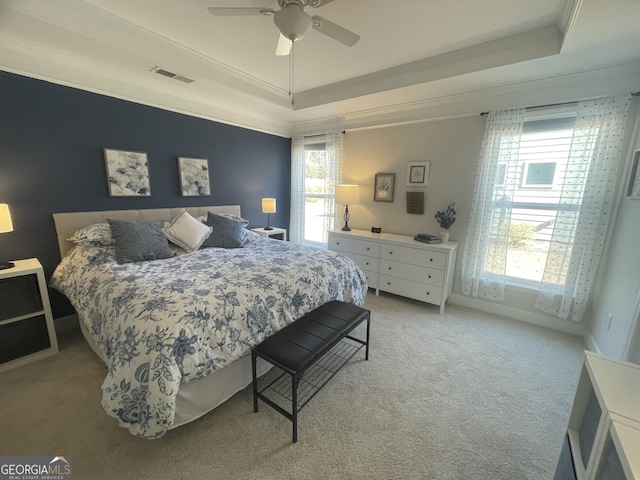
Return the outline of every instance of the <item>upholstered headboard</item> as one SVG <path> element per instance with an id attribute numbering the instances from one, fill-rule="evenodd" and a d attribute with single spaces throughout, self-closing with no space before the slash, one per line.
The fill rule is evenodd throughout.
<path id="1" fill-rule="evenodd" d="M 241 210 L 239 205 L 225 205 L 221 206 L 208 206 L 150 209 L 126 210 L 97 211 L 85 212 L 53 213 L 61 259 L 74 244 L 66 240 L 79 228 L 96 223 L 106 223 L 107 219 L 132 220 L 161 220 L 170 221 L 179 214 L 183 208 L 193 216 L 206 216 L 209 211 L 216 213 L 226 213 L 241 217 Z"/>

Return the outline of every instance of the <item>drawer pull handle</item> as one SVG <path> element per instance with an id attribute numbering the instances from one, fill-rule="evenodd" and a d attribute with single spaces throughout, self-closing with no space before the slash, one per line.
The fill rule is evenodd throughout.
<path id="1" fill-rule="evenodd" d="M 393 268 L 389 267 L 388 266 L 388 270 L 391 270 Z"/>
<path id="2" fill-rule="evenodd" d="M 370 247 L 367 247 L 367 251 L 370 251 Z"/>
<path id="3" fill-rule="evenodd" d="M 431 258 L 430 261 L 433 262 L 433 258 Z"/>
<path id="4" fill-rule="evenodd" d="M 389 282 L 387 282 L 387 285 L 391 285 L 391 283 Z"/>
<path id="5" fill-rule="evenodd" d="M 391 251 L 388 253 L 391 255 L 394 253 Z"/>
<path id="6" fill-rule="evenodd" d="M 369 262 L 366 262 L 367 267 L 369 264 Z"/>
<path id="7" fill-rule="evenodd" d="M 431 277 L 432 279 L 431 275 L 428 275 L 429 280 Z"/>
<path id="8" fill-rule="evenodd" d="M 336 245 L 340 245 L 340 242 L 336 242 Z"/>
<path id="9" fill-rule="evenodd" d="M 429 295 L 431 293 L 427 291 L 426 294 Z"/>

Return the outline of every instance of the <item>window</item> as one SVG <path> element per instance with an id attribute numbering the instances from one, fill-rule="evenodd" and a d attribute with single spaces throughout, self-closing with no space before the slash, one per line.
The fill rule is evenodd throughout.
<path id="1" fill-rule="evenodd" d="M 508 236 L 507 248 L 500 256 L 496 251 L 502 248 L 498 240 L 491 246 L 485 269 L 488 273 L 504 275 L 520 280 L 542 282 L 552 237 L 562 231 L 564 225 L 558 222 L 558 211 L 565 209 L 575 210 L 574 206 L 560 206 L 560 198 L 567 168 L 575 120 L 575 116 L 558 119 L 525 121 L 517 148 L 508 161 L 497 165 L 496 177 L 494 223 L 494 239 L 503 236 Z M 513 138 L 505 137 L 502 143 L 500 156 L 506 157 L 513 144 Z M 566 263 L 554 280 L 563 283 L 566 272 Z M 567 242 L 571 241 L 574 231 L 562 232 Z"/>
<path id="2" fill-rule="evenodd" d="M 535 298 L 533 306 L 544 313 L 563 319 L 581 320 L 584 316 L 606 241 L 619 178 L 626 120 L 630 104 L 630 95 L 622 94 L 542 109 L 513 109 L 491 112 L 487 119 L 470 217 L 462 258 L 462 290 L 465 295 L 496 301 L 506 301 L 505 287 L 508 283 L 527 286 L 534 292 Z"/>
<path id="3" fill-rule="evenodd" d="M 523 179 L 523 187 L 552 187 L 554 182 L 554 178 L 556 167 L 556 162 L 536 162 L 534 163 L 525 163 Z"/>
<path id="4" fill-rule="evenodd" d="M 291 241 L 312 246 L 326 247 L 328 240 L 328 231 L 335 228 L 336 217 L 335 210 L 335 188 L 339 180 L 342 151 L 342 134 L 336 133 L 294 138 L 292 142 L 292 189 L 290 235 Z"/>
<path id="5" fill-rule="evenodd" d="M 335 185 L 334 180 L 328 177 L 327 172 L 331 170 L 331 165 L 328 164 L 329 160 L 326 149 L 326 143 L 317 143 L 304 146 L 305 175 L 304 180 L 304 239 L 303 243 L 313 245 L 327 245 L 327 232 L 331 229 L 330 224 L 335 207 L 334 201 L 335 195 Z"/>

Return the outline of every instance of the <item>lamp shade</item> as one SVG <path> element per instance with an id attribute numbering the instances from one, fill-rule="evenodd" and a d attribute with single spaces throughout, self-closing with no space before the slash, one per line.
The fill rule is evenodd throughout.
<path id="1" fill-rule="evenodd" d="M 0 204 L 0 233 L 5 233 L 13 231 L 13 227 L 9 209 L 7 204 Z"/>
<path id="2" fill-rule="evenodd" d="M 342 184 L 336 186 L 336 192 L 335 199 L 337 203 L 342 204 L 350 205 L 351 204 L 359 204 L 359 185 Z"/>
<path id="3" fill-rule="evenodd" d="M 262 212 L 265 213 L 276 213 L 276 199 L 274 198 L 262 198 Z"/>
<path id="4" fill-rule="evenodd" d="M 273 19 L 275 24 L 281 32 L 283 36 L 293 41 L 302 39 L 307 32 L 311 29 L 313 22 L 312 17 L 304 11 L 296 4 L 287 5 L 285 2 L 285 6 L 276 12 Z"/>

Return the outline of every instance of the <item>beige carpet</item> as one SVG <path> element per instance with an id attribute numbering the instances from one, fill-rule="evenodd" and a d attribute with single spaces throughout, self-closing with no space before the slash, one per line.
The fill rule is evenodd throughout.
<path id="1" fill-rule="evenodd" d="M 357 354 L 300 413 L 298 444 L 291 444 L 291 423 L 262 403 L 259 414 L 253 414 L 250 388 L 243 390 L 215 411 L 154 441 L 134 438 L 101 410 L 98 390 L 106 371 L 77 331 L 61 335 L 61 354 L 0 374 L 0 455 L 62 455 L 73 458 L 73 479 L 381 479 L 480 479 L 495 480 L 552 479 L 581 363 L 584 344 L 580 338 L 451 305 L 441 317 L 435 307 L 389 295 L 377 297 L 370 293 L 366 306 L 372 310 L 371 357 L 367 363 Z"/>

